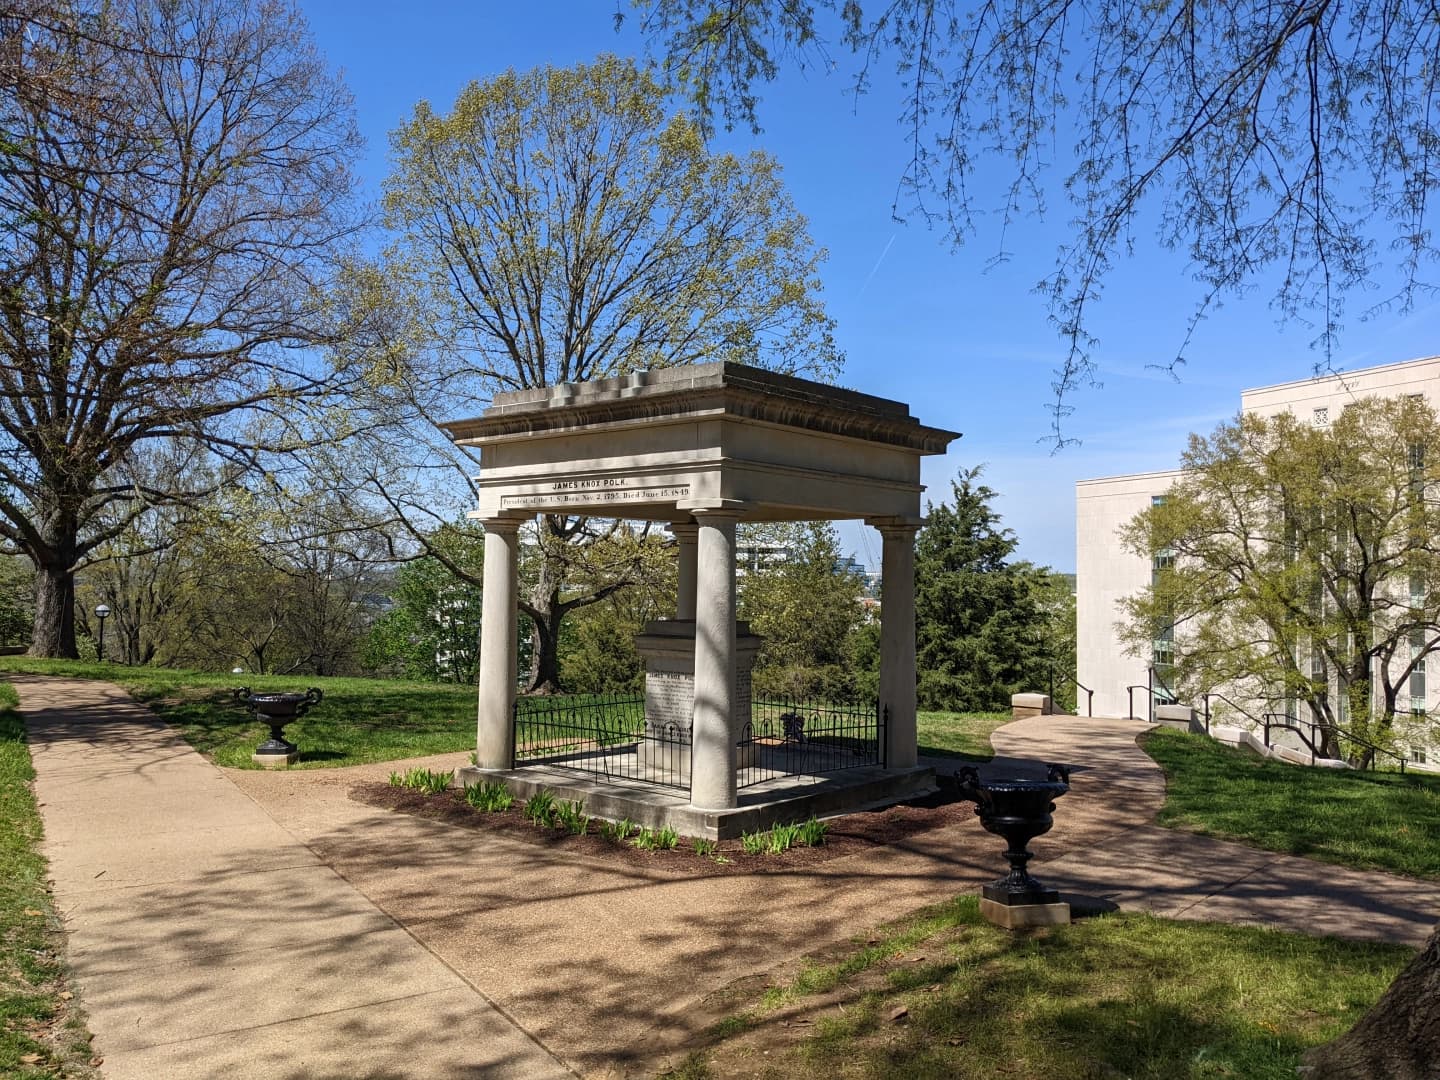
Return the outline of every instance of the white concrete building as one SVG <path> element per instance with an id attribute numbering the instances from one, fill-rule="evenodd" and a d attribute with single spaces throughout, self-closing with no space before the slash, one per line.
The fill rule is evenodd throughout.
<path id="1" fill-rule="evenodd" d="M 1127 654 L 1120 643 L 1115 624 L 1122 618 L 1118 601 L 1147 587 L 1155 570 L 1154 560 L 1125 552 L 1117 535 L 1122 526 L 1164 494 L 1180 473 L 1174 470 L 1079 481 L 1076 488 L 1077 650 L 1077 681 L 1094 692 L 1094 716 L 1148 716 L 1154 654 L 1140 657 Z M 1267 416 L 1287 411 L 1318 424 L 1328 423 L 1348 403 L 1363 397 L 1418 395 L 1440 411 L 1440 357 L 1431 357 L 1242 391 L 1240 411 Z M 1414 747 L 1414 763 L 1434 765 L 1439 747 Z M 1426 710 L 1433 713 L 1440 702 L 1432 681 L 1424 696 Z M 1167 643 L 1157 640 L 1155 650 L 1164 651 Z"/>

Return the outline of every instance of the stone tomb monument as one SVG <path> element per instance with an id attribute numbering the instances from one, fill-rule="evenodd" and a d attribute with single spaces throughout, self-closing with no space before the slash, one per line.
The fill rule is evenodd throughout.
<path id="1" fill-rule="evenodd" d="M 657 768 L 668 763 L 669 755 L 654 754 L 658 741 L 690 742 L 695 700 L 695 624 L 693 620 L 670 619 L 650 622 L 636 638 L 637 651 L 644 662 L 645 680 L 645 733 L 657 742 L 641 743 L 640 752 L 653 754 Z M 764 640 L 750 633 L 748 623 L 737 620 L 735 648 L 735 690 L 732 703 L 730 729 L 739 733 L 751 716 L 751 669 Z M 689 762 L 682 757 L 680 763 L 682 774 L 689 776 Z"/>
<path id="2" fill-rule="evenodd" d="M 689 731 L 688 804 L 653 812 L 640 804 L 624 811 L 643 823 L 667 822 L 692 835 L 729 835 L 758 823 L 737 794 L 738 740 L 749 711 L 749 669 L 761 644 L 735 617 L 735 526 L 739 522 L 863 519 L 883 537 L 880 706 L 886 717 L 885 768 L 911 785 L 891 784 L 899 799 L 934 780 L 916 766 L 914 592 L 914 536 L 921 523 L 920 458 L 944 452 L 957 433 L 921 425 L 902 403 L 737 364 L 715 363 L 658 370 L 584 383 L 499 394 L 482 416 L 444 425 L 456 442 L 481 450 L 477 518 L 486 530 L 476 767 L 461 772 L 466 783 L 503 777 L 523 791 L 526 770 L 513 768 L 519 527 L 539 513 L 563 513 L 666 523 L 677 539 L 678 577 L 675 618 L 649 624 L 636 642 L 646 663 L 646 726 Z M 856 801 L 873 802 L 876 795 L 859 790 Z"/>

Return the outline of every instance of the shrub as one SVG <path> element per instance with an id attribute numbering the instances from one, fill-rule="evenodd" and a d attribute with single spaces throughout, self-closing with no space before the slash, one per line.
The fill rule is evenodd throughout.
<path id="1" fill-rule="evenodd" d="M 800 825 L 795 823 L 776 825 L 770 830 L 763 848 L 768 854 L 780 854 L 792 847 L 796 842 L 800 832 Z"/>
<path id="2" fill-rule="evenodd" d="M 813 815 L 805 822 L 799 826 L 798 841 L 807 846 L 819 846 L 824 843 L 828 827 L 827 823 L 819 821 Z"/>
<path id="3" fill-rule="evenodd" d="M 617 822 L 603 822 L 600 828 L 600 834 L 604 839 L 614 842 L 620 842 L 627 838 L 636 829 L 636 823 L 627 818 Z"/>
<path id="4" fill-rule="evenodd" d="M 465 801 L 475 809 L 490 812 L 499 812 L 509 810 L 513 805 L 516 799 L 504 783 L 496 781 L 467 787 L 464 792 Z"/>
<path id="5" fill-rule="evenodd" d="M 411 768 L 401 778 L 394 773 L 391 774 L 391 781 L 393 785 L 421 791 L 427 794 L 438 794 L 447 790 L 453 778 L 453 774 L 440 771 L 433 771 L 422 768 Z"/>
<path id="6" fill-rule="evenodd" d="M 571 802 L 561 802 L 554 809 L 554 819 L 556 823 L 563 826 L 571 833 L 577 835 L 582 835 L 587 832 L 590 818 L 583 813 L 583 801 L 576 800 Z"/>
<path id="7" fill-rule="evenodd" d="M 556 801 L 553 793 L 547 790 L 542 789 L 535 792 L 523 805 L 522 812 L 524 816 L 538 826 L 547 827 L 552 824 L 556 808 Z"/>

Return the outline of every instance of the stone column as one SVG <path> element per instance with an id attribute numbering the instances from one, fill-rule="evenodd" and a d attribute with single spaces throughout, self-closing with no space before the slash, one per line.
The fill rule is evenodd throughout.
<path id="1" fill-rule="evenodd" d="M 680 620 L 693 620 L 695 616 L 699 526 L 693 522 L 676 522 L 669 525 L 668 530 L 676 537 L 678 544 L 678 582 L 675 619 Z"/>
<path id="2" fill-rule="evenodd" d="M 727 511 L 694 511 L 698 522 L 698 551 L 695 599 L 695 662 L 691 792 L 691 805 L 705 809 L 722 809 L 737 806 L 736 761 L 737 732 L 733 728 L 732 718 L 736 689 L 735 648 L 736 644 L 735 529 L 737 514 Z"/>
<path id="3" fill-rule="evenodd" d="M 482 605 L 482 620 L 478 686 L 477 767 L 483 769 L 510 769 L 513 764 L 513 712 L 516 690 L 517 664 L 517 622 L 519 521 L 508 519 L 489 519 L 481 522 L 485 530 Z"/>
<path id="4" fill-rule="evenodd" d="M 914 541 L 920 523 L 905 521 L 873 522 L 883 537 L 881 616 L 880 705 L 883 716 L 887 709 L 886 762 L 889 769 L 912 769 L 917 763 Z"/>

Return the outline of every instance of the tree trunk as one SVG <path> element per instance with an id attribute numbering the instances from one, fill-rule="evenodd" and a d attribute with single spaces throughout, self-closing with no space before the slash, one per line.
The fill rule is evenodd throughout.
<path id="1" fill-rule="evenodd" d="M 1433 1080 L 1440 1075 L 1440 926 L 1436 927 L 1416 958 L 1397 977 L 1374 1007 L 1347 1033 L 1329 1044 L 1306 1051 L 1299 1074 L 1309 1080 Z"/>
<path id="2" fill-rule="evenodd" d="M 561 692 L 558 651 L 560 626 L 565 611 L 557 604 L 548 604 L 543 608 L 536 606 L 529 613 L 534 632 L 532 638 L 531 672 L 529 692 L 533 694 L 555 694 Z"/>
<path id="3" fill-rule="evenodd" d="M 529 694 L 553 694 L 561 692 L 558 654 L 561 625 L 568 608 L 561 602 L 561 579 L 552 561 L 542 550 L 536 581 L 530 591 L 530 603 L 522 606 L 522 612 L 530 618 L 533 630 Z"/>
<path id="4" fill-rule="evenodd" d="M 75 594 L 74 575 L 67 561 L 63 569 L 58 566 L 37 565 L 35 584 L 35 613 L 31 644 L 28 654 L 33 657 L 78 659 L 75 629 Z"/>

